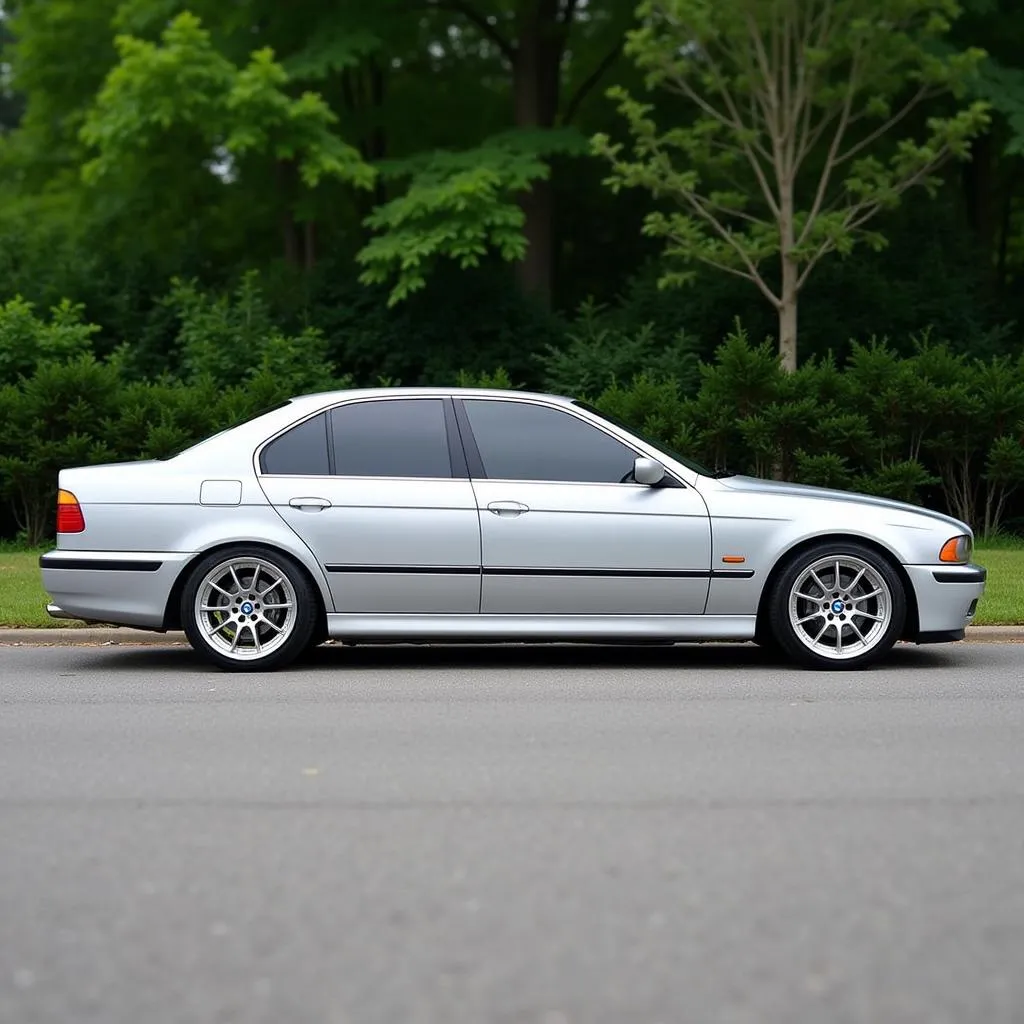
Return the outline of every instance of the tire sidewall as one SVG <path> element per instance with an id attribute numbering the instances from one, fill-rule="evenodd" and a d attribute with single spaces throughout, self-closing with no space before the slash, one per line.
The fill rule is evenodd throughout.
<path id="1" fill-rule="evenodd" d="M 310 580 L 295 559 L 275 550 L 256 545 L 240 545 L 218 550 L 201 559 L 191 571 L 182 592 L 180 615 L 183 629 L 192 648 L 204 659 L 225 670 L 259 672 L 281 668 L 295 660 L 309 645 L 318 625 L 318 603 Z M 287 576 L 296 594 L 295 623 L 291 634 L 282 645 L 263 657 L 243 660 L 229 658 L 208 643 L 201 626 L 196 620 L 195 605 L 197 593 L 204 578 L 217 565 L 233 559 L 258 559 L 268 563 Z"/>
<path id="2" fill-rule="evenodd" d="M 807 667 L 822 670 L 843 671 L 867 667 L 884 658 L 902 634 L 907 614 L 907 597 L 902 579 L 890 560 L 871 547 L 851 542 L 830 542 L 826 541 L 804 550 L 790 560 L 776 582 L 769 600 L 769 617 L 772 633 L 783 650 L 794 660 Z M 883 635 L 871 649 L 853 658 L 842 660 L 832 660 L 817 653 L 805 645 L 797 635 L 789 617 L 789 600 L 792 589 L 797 579 L 808 566 L 825 558 L 846 556 L 856 558 L 868 563 L 884 580 L 890 591 L 892 612 L 890 621 Z"/>

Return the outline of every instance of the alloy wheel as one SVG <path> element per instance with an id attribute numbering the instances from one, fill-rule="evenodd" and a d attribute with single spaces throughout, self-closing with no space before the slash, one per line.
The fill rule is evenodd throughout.
<path id="1" fill-rule="evenodd" d="M 196 592 L 194 608 L 195 620 L 209 646 L 223 656 L 236 661 L 250 661 L 264 658 L 282 647 L 293 633 L 297 619 L 297 598 L 295 588 L 287 575 L 269 561 L 257 558 L 232 558 L 219 563 L 203 577 Z"/>
<path id="2" fill-rule="evenodd" d="M 821 558 L 805 567 L 797 576 L 790 590 L 788 604 L 789 623 L 795 636 L 808 649 L 821 658 L 841 662 L 860 657 L 877 647 L 887 635 L 893 616 L 893 597 L 888 584 L 877 568 L 861 558 L 846 554 Z"/>

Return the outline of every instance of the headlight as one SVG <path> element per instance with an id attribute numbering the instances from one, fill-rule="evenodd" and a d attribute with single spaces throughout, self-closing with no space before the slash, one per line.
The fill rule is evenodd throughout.
<path id="1" fill-rule="evenodd" d="M 950 539 L 942 545 L 939 555 L 939 561 L 946 563 L 965 563 L 969 561 L 971 556 L 973 547 L 972 538 L 968 535 L 960 535 Z"/>

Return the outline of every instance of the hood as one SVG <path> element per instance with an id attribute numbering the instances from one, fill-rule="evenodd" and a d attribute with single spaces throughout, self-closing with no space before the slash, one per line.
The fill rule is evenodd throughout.
<path id="1" fill-rule="evenodd" d="M 719 479 L 717 483 L 725 488 L 744 492 L 843 502 L 924 516 L 954 528 L 959 532 L 971 532 L 966 524 L 942 513 L 907 503 L 861 493 L 837 490 L 781 481 L 776 481 L 744 476 L 733 476 Z"/>

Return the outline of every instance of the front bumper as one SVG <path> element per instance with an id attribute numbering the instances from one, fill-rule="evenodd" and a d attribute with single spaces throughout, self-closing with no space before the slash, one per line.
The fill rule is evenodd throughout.
<path id="1" fill-rule="evenodd" d="M 159 630 L 163 628 L 168 600 L 174 584 L 192 554 L 177 552 L 104 552 L 57 550 L 42 555 L 39 560 L 44 588 L 52 600 L 46 607 L 52 618 L 78 620 Z"/>
<path id="2" fill-rule="evenodd" d="M 918 635 L 910 638 L 920 643 L 930 643 L 963 638 L 965 628 L 974 617 L 978 603 L 985 590 L 987 571 L 984 567 L 972 564 L 964 565 L 933 565 L 908 565 L 904 567 L 914 589 L 918 612 Z"/>

